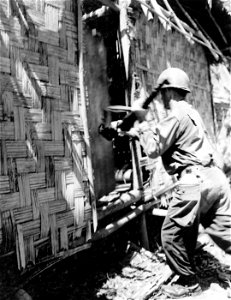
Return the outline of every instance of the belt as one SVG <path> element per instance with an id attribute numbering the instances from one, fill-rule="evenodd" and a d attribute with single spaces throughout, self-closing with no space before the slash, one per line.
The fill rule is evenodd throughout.
<path id="1" fill-rule="evenodd" d="M 211 163 L 205 166 L 203 165 L 196 165 L 188 166 L 181 171 L 179 175 L 179 178 L 186 174 L 191 174 L 202 170 L 206 168 L 214 167 L 215 166 L 213 162 L 211 162 Z"/>

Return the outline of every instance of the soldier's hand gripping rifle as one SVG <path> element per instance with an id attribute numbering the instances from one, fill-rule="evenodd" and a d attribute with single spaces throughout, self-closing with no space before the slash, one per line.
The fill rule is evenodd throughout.
<path id="1" fill-rule="evenodd" d="M 138 119 L 139 114 L 145 113 L 144 112 L 148 107 L 154 98 L 156 98 L 161 88 L 166 82 L 165 80 L 164 82 L 160 84 L 155 88 L 154 89 L 149 96 L 145 98 L 145 96 L 140 97 L 141 91 L 144 91 L 142 86 L 141 83 L 138 89 L 138 95 L 138 99 L 134 101 L 134 103 L 132 107 L 120 105 L 108 106 L 107 109 L 109 111 L 119 113 L 124 112 L 128 112 L 128 113 L 122 120 L 114 122 L 111 123 L 111 127 L 104 127 L 106 126 L 102 123 L 99 127 L 99 133 L 103 136 L 108 140 L 111 140 L 115 138 L 118 134 L 118 130 L 124 132 L 128 131 L 132 128 L 134 124 Z M 116 123 L 116 129 L 114 125 L 112 127 L 112 123 L 115 123 Z"/>
<path id="2" fill-rule="evenodd" d="M 108 106 L 107 109 L 108 110 L 112 112 L 130 112 L 118 123 L 117 128 L 123 131 L 128 131 L 133 127 L 134 123 L 138 120 L 138 116 L 139 112 L 146 110 L 154 98 L 156 98 L 162 86 L 165 82 L 164 83 L 156 87 L 151 93 L 148 97 L 143 100 L 141 99 L 134 101 L 135 106 L 134 104 L 132 107 L 122 106 L 123 105 Z M 138 105 L 135 104 L 137 103 Z"/>

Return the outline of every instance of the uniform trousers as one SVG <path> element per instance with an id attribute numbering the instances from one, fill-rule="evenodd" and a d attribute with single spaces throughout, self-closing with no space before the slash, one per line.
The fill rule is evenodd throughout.
<path id="1" fill-rule="evenodd" d="M 179 180 L 179 184 L 174 193 L 172 201 L 170 203 L 167 214 L 163 223 L 161 233 L 162 245 L 169 265 L 177 274 L 185 276 L 195 275 L 192 258 L 195 251 L 197 241 L 199 224 L 201 223 L 209 235 L 217 245 L 227 253 L 231 255 L 231 190 L 227 179 L 223 172 L 218 168 L 214 166 L 207 167 L 199 166 L 193 166 L 185 169 L 182 173 Z"/>

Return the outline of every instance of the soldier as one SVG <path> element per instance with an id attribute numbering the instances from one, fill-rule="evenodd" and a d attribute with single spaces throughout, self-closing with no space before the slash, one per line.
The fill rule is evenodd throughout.
<path id="1" fill-rule="evenodd" d="M 145 152 L 151 159 L 161 156 L 165 168 L 169 175 L 178 175 L 179 184 L 171 201 L 162 228 L 162 244 L 168 264 L 180 277 L 175 284 L 163 286 L 163 292 L 173 299 L 202 292 L 194 269 L 192 260 L 197 241 L 199 224 L 201 223 L 206 231 L 216 244 L 228 254 L 231 254 L 231 193 L 227 178 L 217 165 L 215 150 L 209 140 L 202 120 L 199 114 L 186 100 L 186 95 L 190 92 L 188 75 L 182 70 L 177 68 L 168 68 L 160 74 L 156 85 L 160 87 L 161 97 L 168 115 L 154 128 L 145 120 L 146 112 L 143 108 L 142 100 L 134 103 L 133 110 L 139 120 L 139 124 L 131 129 L 128 134 L 134 137 L 138 137 Z"/>

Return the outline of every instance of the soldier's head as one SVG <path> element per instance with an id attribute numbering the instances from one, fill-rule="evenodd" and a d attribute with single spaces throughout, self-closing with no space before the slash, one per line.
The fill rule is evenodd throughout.
<path id="1" fill-rule="evenodd" d="M 161 73 L 157 81 L 157 85 L 161 86 L 161 91 L 162 99 L 166 108 L 169 108 L 169 102 L 172 98 L 173 99 L 178 101 L 183 100 L 186 98 L 187 93 L 190 93 L 189 82 L 189 78 L 187 74 L 182 70 L 178 68 L 168 68 Z"/>

